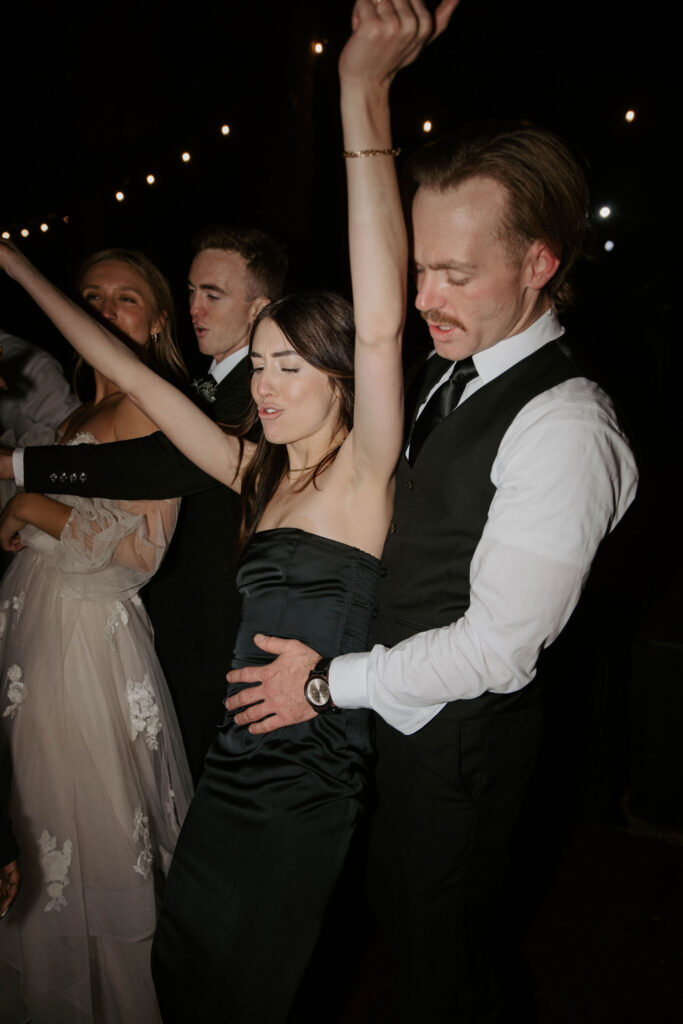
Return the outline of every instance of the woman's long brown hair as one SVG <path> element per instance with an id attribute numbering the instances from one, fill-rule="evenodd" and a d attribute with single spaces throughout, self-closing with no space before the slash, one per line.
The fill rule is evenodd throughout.
<path id="1" fill-rule="evenodd" d="M 299 292 L 281 299 L 265 307 L 256 318 L 251 333 L 250 348 L 258 325 L 265 320 L 273 320 L 297 353 L 308 363 L 328 376 L 332 389 L 339 396 L 338 427 L 346 435 L 352 427 L 354 394 L 354 346 L 355 334 L 352 308 L 346 300 L 331 292 Z M 265 510 L 288 468 L 287 446 L 268 443 L 261 432 L 255 452 L 244 475 L 242 486 L 243 511 L 238 551 L 243 552 L 254 534 Z M 339 450 L 339 444 L 324 456 L 305 476 L 298 487 L 302 490 L 314 482 L 334 460 Z M 253 404 L 247 419 L 238 432 L 241 438 L 247 437 L 259 423 L 257 408 Z"/>

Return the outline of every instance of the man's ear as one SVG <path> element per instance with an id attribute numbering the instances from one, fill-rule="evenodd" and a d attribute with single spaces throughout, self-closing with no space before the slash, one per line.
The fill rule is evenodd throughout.
<path id="1" fill-rule="evenodd" d="M 527 286 L 537 291 L 541 290 L 555 274 L 560 264 L 560 260 L 549 247 L 548 243 L 542 240 L 535 240 L 529 248 L 524 260 L 526 281 Z"/>
<path id="2" fill-rule="evenodd" d="M 250 326 L 251 326 L 261 310 L 271 303 L 270 299 L 264 296 L 260 296 L 254 299 L 250 305 L 248 313 L 248 321 Z"/>

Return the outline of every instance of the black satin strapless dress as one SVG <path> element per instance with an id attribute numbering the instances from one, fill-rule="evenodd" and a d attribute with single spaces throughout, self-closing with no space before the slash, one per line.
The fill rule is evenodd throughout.
<path id="1" fill-rule="evenodd" d="M 338 879 L 363 800 L 367 761 L 371 752 L 369 712 L 361 710 L 323 716 L 258 737 L 226 718 L 208 754 L 203 775 L 183 827 L 168 878 L 153 950 L 153 971 L 164 1022 L 230 1021 L 236 1024 L 283 1024 L 318 936 L 324 911 Z M 269 662 L 272 658 L 253 645 L 254 633 L 299 639 L 326 657 L 366 649 L 379 567 L 378 560 L 355 548 L 296 529 L 288 528 L 258 532 L 245 553 L 237 578 L 244 604 L 232 667 Z"/>

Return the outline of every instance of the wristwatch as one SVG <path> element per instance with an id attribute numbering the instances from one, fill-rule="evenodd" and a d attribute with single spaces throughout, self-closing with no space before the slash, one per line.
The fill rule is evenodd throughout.
<path id="1" fill-rule="evenodd" d="M 333 705 L 329 687 L 329 669 L 332 658 L 321 658 L 309 674 L 304 689 L 304 696 L 311 707 L 319 714 L 334 713 L 342 710 Z"/>

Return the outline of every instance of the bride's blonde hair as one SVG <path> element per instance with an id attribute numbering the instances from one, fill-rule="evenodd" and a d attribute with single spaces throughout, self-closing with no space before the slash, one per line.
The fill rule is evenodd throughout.
<path id="1" fill-rule="evenodd" d="M 97 264 L 110 261 L 125 263 L 140 275 L 150 289 L 154 303 L 154 314 L 163 324 L 161 331 L 139 352 L 142 359 L 158 374 L 182 388 L 188 378 L 188 373 L 176 341 L 176 328 L 175 307 L 169 284 L 163 274 L 146 255 L 138 251 L 121 248 L 110 248 L 95 252 L 81 264 L 76 277 L 77 289 L 81 292 L 86 274 Z M 83 359 L 79 356 L 74 369 L 74 389 L 78 393 L 85 366 Z"/>

